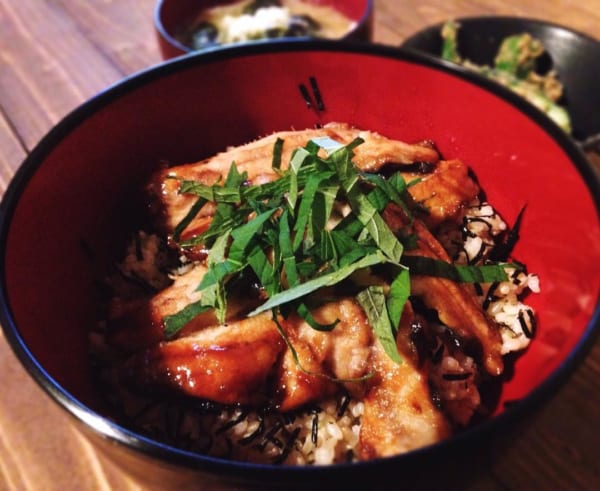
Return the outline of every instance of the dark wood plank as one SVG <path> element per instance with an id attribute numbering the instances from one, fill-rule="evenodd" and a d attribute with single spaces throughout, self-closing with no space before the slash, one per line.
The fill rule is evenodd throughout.
<path id="1" fill-rule="evenodd" d="M 0 110 L 0 197 L 3 195 L 10 181 L 21 162 L 25 157 L 26 153 L 21 141 L 20 141 L 2 112 Z"/>
<path id="2" fill-rule="evenodd" d="M 56 0 L 69 15 L 76 21 L 84 36 L 89 40 L 123 73 L 131 73 L 161 61 L 158 45 L 155 36 L 153 18 L 153 13 L 156 0 L 121 0 L 117 1 L 95 0 L 88 0 L 84 2 L 75 0 Z"/>
<path id="3" fill-rule="evenodd" d="M 88 440 L 74 426 L 72 417 L 52 401 L 23 369 L 0 332 L 0 369 L 2 373 L 2 385 L 4 397 L 10 394 L 11 404 L 1 403 L 0 408 L 0 426 L 3 430 L 0 439 L 0 489 L 8 491 L 51 491 L 74 490 L 107 491 L 111 490 L 128 491 L 139 491 L 143 488 L 112 462 L 98 454 Z"/>
<path id="4" fill-rule="evenodd" d="M 123 74 L 83 35 L 78 26 L 65 12 L 59 4 L 29 0 L 21 0 L 17 2 L 0 2 L 0 61 L 2 65 L 0 72 L 0 105 L 23 141 L 29 149 L 46 133 L 48 129 L 69 111 L 88 98 L 121 78 Z"/>
<path id="5" fill-rule="evenodd" d="M 600 471 L 597 464 L 598 450 L 600 446 L 600 413 L 598 409 L 598 395 L 600 391 L 600 342 L 596 342 L 591 351 L 582 364 L 548 404 L 544 406 L 521 428 L 511 437 L 508 445 L 495 452 L 493 472 L 497 479 L 511 489 L 552 489 L 585 490 L 600 489 Z"/>

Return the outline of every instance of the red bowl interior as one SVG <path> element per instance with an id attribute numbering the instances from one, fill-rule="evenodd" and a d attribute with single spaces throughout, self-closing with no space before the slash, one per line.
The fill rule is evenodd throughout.
<path id="1" fill-rule="evenodd" d="M 186 46 L 177 40 L 177 34 L 194 19 L 204 9 L 218 5 L 234 3 L 238 0 L 158 0 L 156 7 L 154 20 L 157 37 L 162 56 L 166 59 L 182 55 L 192 51 L 190 47 Z M 372 0 L 304 0 L 308 3 L 332 7 L 356 23 L 356 27 L 344 38 L 350 40 L 367 41 L 371 39 L 373 18 L 372 13 Z"/>
<path id="2" fill-rule="evenodd" d="M 32 357 L 62 389 L 100 412 L 88 371 L 87 332 L 100 316 L 96 284 L 133 226 L 131 198 L 160 160 L 181 163 L 200 159 L 233 144 L 239 144 L 276 130 L 307 127 L 330 121 L 342 121 L 408 142 L 432 139 L 446 158 L 460 158 L 471 166 L 490 200 L 511 224 L 522 206 L 527 205 L 515 256 L 540 276 L 542 292 L 529 298 L 539 317 L 539 331 L 529 349 L 516 360 L 514 373 L 503 388 L 497 413 L 504 411 L 503 403 L 529 395 L 560 368 L 590 332 L 600 285 L 600 228 L 594 194 L 599 189 L 584 161 L 567 138 L 532 109 L 528 115 L 503 98 L 427 61 L 380 48 L 365 47 L 353 52 L 332 44 L 291 43 L 285 52 L 275 45 L 250 47 L 177 60 L 128 80 L 89 102 L 62 122 L 37 148 L 22 167 L 4 199 L 6 221 L 2 228 L 4 251 L 3 283 L 4 325 L 22 359 Z M 307 106 L 298 89 L 313 75 L 317 79 L 326 109 L 321 112 Z"/>

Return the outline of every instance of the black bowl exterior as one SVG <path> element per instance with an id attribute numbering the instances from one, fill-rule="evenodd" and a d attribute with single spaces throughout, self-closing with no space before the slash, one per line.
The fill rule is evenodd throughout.
<path id="1" fill-rule="evenodd" d="M 598 82 L 600 71 L 600 42 L 591 37 L 556 24 L 534 19 L 514 17 L 466 17 L 455 20 L 461 25 L 458 34 L 458 48 L 462 57 L 478 64 L 491 64 L 503 39 L 508 36 L 527 32 L 542 42 L 546 49 L 548 56 L 542 57 L 543 69 L 551 68 L 556 71 L 565 88 L 564 102 L 572 118 L 574 138 L 582 140 L 600 132 L 600 93 Z M 418 32 L 406 39 L 402 44 L 402 48 L 415 49 L 439 57 L 442 51 L 441 23 Z"/>

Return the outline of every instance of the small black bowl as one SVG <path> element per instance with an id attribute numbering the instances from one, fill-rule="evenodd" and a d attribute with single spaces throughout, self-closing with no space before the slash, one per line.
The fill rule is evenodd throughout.
<path id="1" fill-rule="evenodd" d="M 469 17 L 454 19 L 461 25 L 458 34 L 458 49 L 462 56 L 477 64 L 491 64 L 503 39 L 508 36 L 527 32 L 542 42 L 546 49 L 548 56 L 542 61 L 555 69 L 565 88 L 565 104 L 571 117 L 573 129 L 573 138 L 583 141 L 600 132 L 600 93 L 597 76 L 600 71 L 600 42 L 592 37 L 562 26 L 541 20 L 513 17 L 485 17 Z M 441 30 L 443 22 L 421 30 L 403 41 L 402 47 L 422 51 L 437 56 L 441 56 L 442 44 Z"/>

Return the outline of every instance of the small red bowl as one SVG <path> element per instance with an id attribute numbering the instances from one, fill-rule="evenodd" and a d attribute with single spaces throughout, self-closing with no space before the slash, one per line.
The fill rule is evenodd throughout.
<path id="1" fill-rule="evenodd" d="M 154 14 L 154 24 L 160 50 L 164 59 L 180 56 L 195 51 L 192 47 L 185 44 L 178 38 L 178 33 L 189 25 L 204 9 L 224 4 L 224 5 L 233 3 L 237 0 L 158 0 Z M 322 6 L 331 7 L 338 11 L 355 23 L 354 27 L 341 39 L 349 41 L 371 41 L 373 29 L 373 0 L 306 0 L 306 2 Z"/>
<path id="2" fill-rule="evenodd" d="M 561 385 L 584 356 L 598 330 L 600 278 L 600 180 L 572 140 L 519 96 L 453 65 L 420 54 L 382 46 L 319 41 L 253 43 L 174 59 L 127 79 L 84 104 L 59 123 L 30 154 L 17 173 L 0 204 L 0 321 L 9 343 L 28 372 L 60 406 L 69 412 L 96 444 L 118 462 L 149 478 L 163 479 L 168 485 L 213 482 L 233 484 L 317 486 L 325 484 L 350 488 L 375 483 L 397 482 L 412 474 L 451 462 L 489 442 L 489 436 L 505 433 L 528 416 Z M 527 205 L 514 255 L 541 278 L 541 292 L 529 299 L 538 314 L 538 332 L 530 347 L 514 361 L 514 370 L 503 385 L 496 410 L 490 418 L 441 443 L 399 456 L 352 464 L 314 467 L 284 467 L 247 464 L 193 454 L 138 434 L 110 418 L 91 374 L 88 352 L 88 330 L 99 319 L 98 279 L 107 271 L 134 225 L 135 211 L 127 205 L 162 159 L 177 163 L 196 161 L 220 150 L 278 130 L 307 128 L 330 121 L 344 122 L 405 141 L 433 140 L 446 159 L 460 158 L 472 168 L 488 198 L 511 224 L 523 205 Z M 298 86 L 310 87 L 311 76 L 317 80 L 324 107 L 308 106 Z"/>

